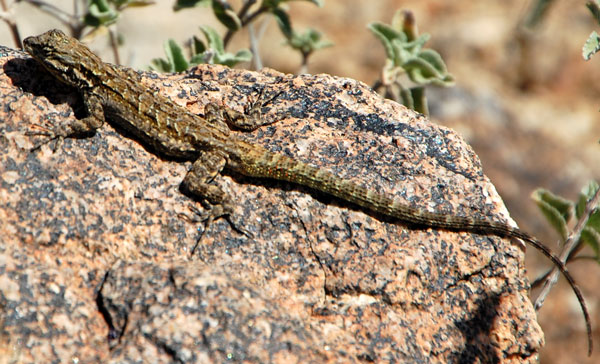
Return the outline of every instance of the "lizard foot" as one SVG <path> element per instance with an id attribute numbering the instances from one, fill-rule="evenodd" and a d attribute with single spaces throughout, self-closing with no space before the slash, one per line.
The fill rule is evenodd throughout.
<path id="1" fill-rule="evenodd" d="M 222 217 L 226 219 L 230 226 L 237 232 L 244 235 L 249 238 L 253 238 L 253 234 L 248 230 L 242 227 L 240 223 L 231 218 L 233 214 L 230 207 L 222 204 L 216 205 L 212 205 L 205 201 L 204 205 L 207 206 L 207 211 L 202 211 L 195 206 L 191 205 L 189 208 L 197 218 L 189 218 L 187 219 L 194 223 L 203 223 L 204 227 L 192 249 L 190 255 L 193 256 L 197 248 L 200 244 L 206 231 L 207 231 L 214 220 Z"/>
<path id="2" fill-rule="evenodd" d="M 271 95 L 265 96 L 264 88 L 261 88 L 258 92 L 258 96 L 255 98 L 248 96 L 249 101 L 244 107 L 244 111 L 240 112 L 229 108 L 220 108 L 218 111 L 220 120 L 223 120 L 230 128 L 243 130 L 244 131 L 251 131 L 278 121 L 276 120 L 265 120 L 263 117 L 262 108 L 270 103 L 281 94 L 284 92 L 282 91 L 275 92 Z M 210 112 L 214 114 L 213 110 L 215 106 L 211 106 Z"/>
<path id="3" fill-rule="evenodd" d="M 59 149 L 63 142 L 64 136 L 56 133 L 52 130 L 38 124 L 32 124 L 31 127 L 37 130 L 30 130 L 24 133 L 28 136 L 38 136 L 45 137 L 40 140 L 34 143 L 33 142 L 34 146 L 29 151 L 35 151 L 41 148 L 43 145 L 51 143 L 52 141 L 56 141 L 52 149 L 54 153 Z"/>

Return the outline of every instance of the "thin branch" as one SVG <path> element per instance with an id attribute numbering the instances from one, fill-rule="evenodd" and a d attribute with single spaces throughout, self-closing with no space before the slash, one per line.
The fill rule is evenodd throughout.
<path id="1" fill-rule="evenodd" d="M 241 29 L 245 26 L 255 18 L 266 11 L 267 11 L 267 7 L 261 7 L 254 12 L 247 16 L 245 15 L 249 10 L 250 6 L 256 1 L 254 0 L 249 0 L 239 12 L 238 17 L 241 22 Z M 223 39 L 224 46 L 225 48 L 237 30 L 233 30 L 229 29 Z"/>
<path id="2" fill-rule="evenodd" d="M 244 17 L 249 10 L 251 6 L 255 3 L 256 3 L 256 0 L 248 0 L 246 1 L 245 1 L 243 6 L 240 10 L 238 14 L 238 16 L 241 20 Z"/>
<path id="3" fill-rule="evenodd" d="M 309 56 L 312 54 L 309 52 L 301 52 L 302 60 L 301 65 L 299 70 L 299 74 L 304 74 L 308 73 L 308 62 Z"/>
<path id="4" fill-rule="evenodd" d="M 530 284 L 531 288 L 532 289 L 536 288 L 543 284 L 550 275 L 554 272 L 554 268 L 552 268 L 547 271 L 541 276 L 537 278 Z"/>
<path id="5" fill-rule="evenodd" d="M 564 247 L 559 258 L 563 263 L 567 261 L 569 256 L 575 245 L 579 240 L 582 231 L 591 215 L 600 201 L 600 187 L 591 199 L 586 204 L 585 211 L 579 220 L 565 243 Z M 537 298 L 534 305 L 535 309 L 538 310 L 542 307 L 546 298 L 550 291 L 557 281 L 559 272 L 557 268 L 555 267 L 545 281 L 543 289 Z"/>
<path id="6" fill-rule="evenodd" d="M 111 26 L 109 27 L 108 28 L 109 38 L 111 46 L 112 51 L 113 49 L 113 53 L 114 63 L 117 64 L 121 64 L 120 62 L 120 58 L 118 48 L 118 37 L 116 33 L 116 27 L 112 26 Z"/>
<path id="7" fill-rule="evenodd" d="M 72 26 L 80 21 L 72 15 L 62 10 L 57 7 L 42 0 L 24 0 L 22 1 L 32 5 L 38 8 L 42 11 L 47 13 L 53 16 L 63 23 L 67 25 L 71 28 L 74 27 Z"/>
<path id="8" fill-rule="evenodd" d="M 240 10 L 237 15 L 238 19 L 242 20 L 243 19 L 250 8 L 256 1 L 257 0 L 248 0 L 244 2 L 244 4 Z M 230 29 L 228 29 L 223 39 L 225 49 L 227 45 L 231 39 L 235 31 Z"/>
<path id="9" fill-rule="evenodd" d="M 250 45 L 253 56 L 252 62 L 255 70 L 259 70 L 263 68 L 263 66 L 262 61 L 260 57 L 258 37 L 257 37 L 256 33 L 252 24 L 248 26 Z"/>
<path id="10" fill-rule="evenodd" d="M 268 10 L 269 9 L 265 7 L 261 7 L 253 13 L 252 13 L 247 17 L 244 19 L 242 19 L 242 27 L 246 25 L 260 15 Z"/>
<path id="11" fill-rule="evenodd" d="M 13 37 L 13 41 L 18 49 L 23 49 L 23 46 L 21 42 L 21 37 L 17 26 L 12 13 L 11 9 L 8 8 L 4 0 L 0 0 L 0 4 L 2 8 L 2 13 L 0 13 L 0 18 L 6 22 L 10 29 L 11 33 Z"/>
<path id="12" fill-rule="evenodd" d="M 377 92 L 379 89 L 379 88 L 383 86 L 383 82 L 380 80 L 376 80 L 371 87 L 373 90 Z"/>
<path id="13" fill-rule="evenodd" d="M 564 264 L 566 265 L 574 261 L 589 258 L 596 260 L 596 258 L 594 257 L 577 256 L 576 254 L 582 249 L 582 244 L 578 244 L 574 250 L 569 254 L 569 256 Z M 533 289 L 537 288 L 543 284 L 553 271 L 553 268 L 550 268 L 541 276 L 535 279 L 530 285 L 532 290 Z"/>
<path id="14" fill-rule="evenodd" d="M 259 44 L 261 39 L 263 39 L 265 33 L 269 23 L 268 19 L 263 19 L 258 27 L 253 27 L 251 23 L 249 26 L 249 30 L 251 47 L 251 51 L 253 54 L 253 63 L 256 70 L 259 70 L 263 68 L 262 60 L 259 49 Z"/>

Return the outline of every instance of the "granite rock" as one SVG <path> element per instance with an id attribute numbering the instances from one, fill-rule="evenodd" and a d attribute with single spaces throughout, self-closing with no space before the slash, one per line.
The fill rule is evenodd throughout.
<path id="1" fill-rule="evenodd" d="M 408 362 L 535 362 L 544 339 L 528 296 L 522 250 L 518 242 L 491 236 L 411 226 L 367 212 L 335 198 L 295 185 L 225 173 L 213 181 L 231 194 L 236 204 L 233 223 L 251 231 L 252 239 L 238 232 L 224 219 L 216 220 L 206 231 L 190 207 L 203 208 L 199 200 L 182 192 L 181 181 L 190 165 L 159 156 L 109 123 L 91 137 L 65 140 L 59 147 L 51 143 L 31 151 L 42 139 L 25 133 L 81 116 L 81 100 L 77 92 L 56 82 L 23 53 L 0 47 L 0 344 L 0 352 L 12 362 L 206 363 L 211 362 L 277 363 Z M 456 133 L 377 95 L 360 81 L 326 75 L 288 75 L 265 69 L 259 73 L 203 64 L 179 76 L 142 73 L 144 82 L 198 115 L 209 101 L 242 111 L 263 92 L 277 96 L 262 109 L 270 124 L 252 132 L 235 131 L 241 138 L 302 160 L 426 210 L 511 221 L 503 204 L 470 147 Z"/>

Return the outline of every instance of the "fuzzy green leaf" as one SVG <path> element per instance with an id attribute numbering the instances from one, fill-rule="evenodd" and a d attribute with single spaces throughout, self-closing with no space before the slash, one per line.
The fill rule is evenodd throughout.
<path id="1" fill-rule="evenodd" d="M 235 12 L 231 7 L 227 1 L 221 0 L 212 0 L 212 8 L 216 18 L 225 26 L 230 30 L 235 31 L 242 27 L 241 21 Z"/>
<path id="2" fill-rule="evenodd" d="M 420 53 L 425 44 L 430 38 L 431 36 L 427 33 L 423 33 L 415 39 L 405 43 L 404 48 L 408 50 L 412 53 L 416 55 L 416 54 Z"/>
<path id="3" fill-rule="evenodd" d="M 150 68 L 156 71 L 164 73 L 173 72 L 174 70 L 172 66 L 167 60 L 160 58 L 156 58 L 151 60 L 151 63 Z"/>
<path id="4" fill-rule="evenodd" d="M 321 41 L 321 33 L 313 29 L 308 28 L 304 33 L 300 34 L 293 32 L 292 37 L 288 40 L 288 44 L 294 49 L 298 50 L 304 54 L 309 54 L 319 49 L 331 46 L 333 43 L 326 41 Z"/>
<path id="5" fill-rule="evenodd" d="M 236 51 L 235 58 L 240 62 L 247 62 L 251 60 L 253 55 L 252 52 L 247 49 L 242 49 L 237 52 Z"/>
<path id="6" fill-rule="evenodd" d="M 197 66 L 195 65 L 203 64 L 212 63 L 210 58 L 208 54 L 204 53 L 200 53 L 192 56 L 189 62 L 191 66 Z"/>
<path id="7" fill-rule="evenodd" d="M 590 180 L 587 185 L 582 188 L 579 195 L 578 201 L 575 208 L 576 218 L 580 218 L 583 214 L 585 210 L 588 201 L 592 199 L 600 187 L 596 181 Z"/>
<path id="8" fill-rule="evenodd" d="M 225 52 L 222 40 L 216 31 L 212 28 L 207 26 L 200 27 L 207 40 L 206 46 L 198 40 L 195 41 L 195 46 L 198 50 L 204 48 L 204 50 L 201 54 L 197 54 L 192 57 L 193 64 L 207 63 L 216 64 L 223 64 L 232 67 L 238 63 L 251 60 L 252 54 L 249 50 L 243 49 L 237 52 L 235 55 L 231 53 Z"/>
<path id="9" fill-rule="evenodd" d="M 535 200 L 539 199 L 544 201 L 550 204 L 553 208 L 557 210 L 560 214 L 567 222 L 570 221 L 573 216 L 573 202 L 555 194 L 543 188 L 539 188 L 533 192 L 532 197 Z"/>
<path id="10" fill-rule="evenodd" d="M 97 27 L 101 25 L 109 25 L 115 23 L 119 16 L 119 12 L 110 7 L 106 0 L 92 0 L 89 4 L 88 8 L 88 12 L 84 15 L 84 22 L 85 24 L 93 27 Z"/>
<path id="11" fill-rule="evenodd" d="M 447 74 L 447 68 L 442 58 L 439 53 L 434 50 L 430 49 L 425 49 L 419 53 L 418 57 L 422 59 L 428 63 L 434 68 L 441 74 Z"/>
<path id="12" fill-rule="evenodd" d="M 571 218 L 573 213 L 573 204 L 572 202 L 554 194 L 547 190 L 539 188 L 534 191 L 531 196 L 538 206 L 538 207 L 551 225 L 560 235 L 565 241 L 568 232 L 567 223 Z"/>
<path id="13" fill-rule="evenodd" d="M 250 61 L 252 58 L 252 53 L 246 49 L 242 49 L 234 55 L 230 53 L 216 54 L 215 55 L 214 63 L 221 64 L 231 67 L 235 66 L 237 63 Z"/>
<path id="14" fill-rule="evenodd" d="M 448 87 L 454 85 L 454 79 L 452 75 L 447 73 L 447 69 L 440 55 L 435 51 L 430 49 L 426 49 L 418 54 L 418 59 L 424 62 L 428 67 L 419 68 L 415 70 L 411 69 L 413 63 L 409 62 L 404 66 L 407 70 L 412 80 L 420 85 L 431 84 L 438 86 Z"/>
<path id="15" fill-rule="evenodd" d="M 162 72 L 180 72 L 185 70 L 189 67 L 189 63 L 187 62 L 183 54 L 181 47 L 180 48 L 174 40 L 170 39 L 164 43 L 164 50 L 168 60 L 158 58 L 151 60 L 150 68 Z"/>
<path id="16" fill-rule="evenodd" d="M 597 207 L 590 215 L 588 220 L 581 234 L 581 241 L 590 246 L 594 251 L 596 259 L 600 262 L 600 212 Z M 596 181 L 592 180 L 581 190 L 575 209 L 575 214 L 578 220 L 582 217 L 586 209 L 588 201 L 590 201 L 596 193 L 600 187 Z"/>
<path id="17" fill-rule="evenodd" d="M 197 55 L 202 53 L 206 51 L 208 49 L 207 48 L 203 41 L 196 36 L 193 36 L 192 43 L 192 51 L 194 55 Z"/>
<path id="18" fill-rule="evenodd" d="M 593 197 L 599 188 L 600 188 L 597 182 L 592 180 L 584 187 L 580 193 L 577 203 L 575 207 L 575 213 L 577 218 L 580 219 L 583 215 L 585 211 L 587 204 Z M 596 208 L 590 215 L 584 229 L 588 231 L 588 236 L 589 234 L 600 235 L 600 211 L 597 206 Z M 589 239 L 585 240 L 585 242 L 594 248 L 597 243 L 596 241 L 592 241 L 590 237 Z"/>
<path id="19" fill-rule="evenodd" d="M 279 8 L 274 8 L 270 11 L 276 20 L 282 34 L 289 40 L 293 36 L 293 32 L 291 27 L 291 23 L 288 14 L 283 9 Z"/>
<path id="20" fill-rule="evenodd" d="M 107 0 L 91 0 L 89 3 L 89 8 L 94 8 L 101 13 L 104 13 L 112 10 Z"/>
<path id="21" fill-rule="evenodd" d="M 600 234 L 600 211 L 596 211 L 591 214 L 586 224 L 585 228 L 593 231 L 599 234 Z"/>
<path id="22" fill-rule="evenodd" d="M 225 53 L 223 41 L 217 32 L 212 28 L 208 26 L 201 26 L 200 29 L 204 34 L 207 40 L 207 48 L 212 49 L 218 54 L 221 54 Z"/>
<path id="23" fill-rule="evenodd" d="M 405 16 L 404 11 L 401 10 L 397 10 L 392 18 L 391 25 L 392 28 L 401 33 L 404 26 Z M 405 40 L 408 41 L 408 38 Z"/>
<path id="24" fill-rule="evenodd" d="M 293 1 L 305 1 L 310 2 L 318 6 L 318 7 L 322 7 L 324 4 L 324 0 L 264 0 L 262 5 L 266 7 L 274 9 L 275 8 L 279 6 L 280 4 Z"/>
<path id="25" fill-rule="evenodd" d="M 402 33 L 397 31 L 391 27 L 386 24 L 376 22 L 368 24 L 368 28 L 381 42 L 385 50 L 387 58 L 393 60 L 397 59 L 397 54 L 392 43 L 392 41 L 397 39 L 400 45 L 406 40 L 406 36 Z"/>
<path id="26" fill-rule="evenodd" d="M 598 23 L 600 26 L 600 1 L 596 0 L 592 1 L 587 1 L 586 5 L 594 17 L 594 18 Z"/>
<path id="27" fill-rule="evenodd" d="M 169 39 L 164 45 L 164 49 L 168 60 L 171 65 L 173 65 L 173 70 L 176 72 L 181 72 L 185 70 L 189 67 L 189 64 L 185 58 L 181 47 L 173 40 Z"/>
<path id="28" fill-rule="evenodd" d="M 284 3 L 288 0 L 263 0 L 262 5 L 264 7 L 271 10 L 271 11 L 277 8 L 278 8 L 281 3 Z"/>
<path id="29" fill-rule="evenodd" d="M 428 62 L 426 60 L 419 58 L 413 58 L 404 64 L 404 67 L 412 81 L 419 85 L 423 85 L 428 84 L 437 79 L 443 79 L 444 75 L 443 75 Z"/>
<path id="30" fill-rule="evenodd" d="M 555 0 L 536 0 L 532 7 L 530 11 L 527 15 L 524 23 L 527 28 L 532 28 L 538 25 L 546 16 L 549 10 L 551 3 Z"/>
<path id="31" fill-rule="evenodd" d="M 580 239 L 583 243 L 591 247 L 594 252 L 596 260 L 600 262 L 600 233 L 596 230 L 585 227 L 582 231 Z"/>
<path id="32" fill-rule="evenodd" d="M 155 4 L 157 2 L 150 0 L 112 0 L 112 2 L 116 5 L 119 10 L 122 10 L 126 8 L 141 7 L 142 7 Z"/>
<path id="33" fill-rule="evenodd" d="M 176 11 L 183 9 L 188 8 L 199 6 L 208 6 L 210 5 L 212 0 L 177 0 L 173 8 Z"/>
<path id="34" fill-rule="evenodd" d="M 600 51 L 600 36 L 596 31 L 592 31 L 592 32 L 586 41 L 582 49 L 582 55 L 585 60 L 589 60 L 593 55 L 599 51 Z"/>
<path id="35" fill-rule="evenodd" d="M 408 61 L 415 58 L 413 54 L 410 50 L 406 49 L 405 45 L 406 43 L 399 39 L 392 39 L 391 42 L 392 47 L 394 56 L 392 59 L 395 66 L 399 67 L 404 68 L 404 67 Z"/>
<path id="36" fill-rule="evenodd" d="M 319 7 L 323 7 L 324 5 L 324 0 L 296 0 L 299 1 L 305 1 L 310 2 L 314 4 Z"/>

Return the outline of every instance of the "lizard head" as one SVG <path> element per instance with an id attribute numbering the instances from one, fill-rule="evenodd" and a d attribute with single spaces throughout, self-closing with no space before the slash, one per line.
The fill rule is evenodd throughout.
<path id="1" fill-rule="evenodd" d="M 37 36 L 32 36 L 27 38 L 23 41 L 25 50 L 38 62 L 40 63 L 57 78 L 61 81 L 69 85 L 81 88 L 88 88 L 94 85 L 93 80 L 94 76 L 93 71 L 97 65 L 102 63 L 98 57 L 85 46 L 73 38 L 66 35 L 61 31 L 55 29 Z"/>

